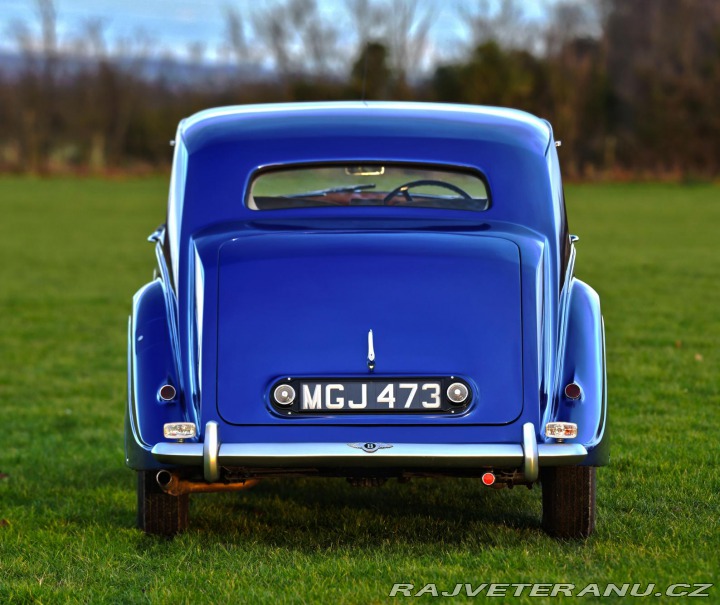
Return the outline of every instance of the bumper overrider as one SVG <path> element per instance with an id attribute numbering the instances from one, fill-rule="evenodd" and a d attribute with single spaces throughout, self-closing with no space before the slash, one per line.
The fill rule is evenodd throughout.
<path id="1" fill-rule="evenodd" d="M 206 482 L 217 482 L 220 478 L 220 467 L 242 467 L 255 469 L 272 468 L 315 468 L 322 469 L 343 468 L 384 469 L 388 468 L 448 470 L 490 468 L 522 471 L 525 481 L 529 483 L 537 481 L 540 466 L 558 466 L 578 464 L 584 460 L 588 453 L 585 447 L 578 443 L 537 443 L 535 427 L 532 423 L 524 423 L 522 443 L 451 444 L 374 443 L 221 443 L 217 422 L 211 421 L 206 424 L 204 443 L 157 443 L 152 449 L 152 454 L 158 462 L 187 467 L 202 467 Z"/>

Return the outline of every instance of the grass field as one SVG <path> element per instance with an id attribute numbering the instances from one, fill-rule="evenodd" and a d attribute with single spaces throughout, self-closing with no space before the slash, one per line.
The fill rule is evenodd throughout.
<path id="1" fill-rule="evenodd" d="M 571 231 L 579 234 L 577 274 L 601 292 L 607 331 L 612 465 L 598 472 L 598 530 L 586 543 L 555 542 L 540 530 L 540 490 L 488 490 L 469 480 L 421 481 L 361 491 L 340 480 L 266 481 L 248 493 L 194 496 L 190 531 L 172 541 L 148 538 L 134 528 L 135 505 L 134 476 L 123 463 L 126 324 L 131 294 L 152 276 L 154 251 L 144 239 L 163 219 L 166 182 L 162 179 L 120 181 L 4 179 L 0 180 L 0 410 L 3 416 L 0 460 L 0 602 L 175 603 L 383 603 L 394 583 L 436 584 L 440 590 L 452 590 L 455 583 L 653 583 L 660 589 L 675 583 L 716 583 L 720 560 L 720 248 L 720 188 L 711 186 L 639 185 L 574 186 L 567 189 Z M 526 594 L 505 602 L 543 602 Z M 720 602 L 719 586 L 702 602 Z"/>

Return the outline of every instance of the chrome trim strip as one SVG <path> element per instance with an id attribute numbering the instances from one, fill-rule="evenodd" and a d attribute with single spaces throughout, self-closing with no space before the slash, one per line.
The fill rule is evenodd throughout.
<path id="1" fill-rule="evenodd" d="M 194 466 L 203 465 L 203 455 L 204 447 L 203 443 L 181 443 L 159 442 L 152 449 L 152 454 L 158 461 L 171 463 L 181 465 L 187 465 Z"/>
<path id="2" fill-rule="evenodd" d="M 556 466 L 577 464 L 583 461 L 588 454 L 587 450 L 582 444 L 576 443 L 563 443 L 561 444 L 553 443 L 538 444 L 538 455 L 540 466 Z"/>
<path id="3" fill-rule="evenodd" d="M 206 424 L 203 448 L 203 457 L 204 477 L 207 482 L 214 482 L 219 480 L 220 474 L 220 468 L 218 463 L 220 446 L 218 431 L 218 425 L 215 421 L 210 421 Z"/>
<path id="4" fill-rule="evenodd" d="M 554 398 L 561 380 L 563 362 L 566 346 L 567 319 L 570 296 L 570 289 L 574 275 L 574 269 L 577 253 L 574 243 L 571 242 L 570 251 L 570 257 L 568 261 L 564 278 L 558 306 L 558 321 L 559 331 L 557 345 L 555 374 L 551 391 L 553 398 Z"/>
<path id="5" fill-rule="evenodd" d="M 535 428 L 533 424 L 529 422 L 523 425 L 523 451 L 524 455 L 523 472 L 525 479 L 529 482 L 534 482 L 538 479 L 539 471 L 539 461 L 538 446 L 535 433 Z"/>
<path id="6" fill-rule="evenodd" d="M 393 444 L 393 448 L 379 449 L 369 454 L 363 450 L 354 448 L 347 444 L 321 443 L 291 444 L 222 444 L 219 456 L 223 464 L 256 467 L 274 467 L 280 465 L 288 468 L 349 466 L 360 467 L 475 468 L 486 466 L 502 468 L 518 467 L 522 461 L 522 448 L 517 444 L 440 444 L 436 445 L 414 444 Z"/>
<path id="7" fill-rule="evenodd" d="M 206 445 L 198 443 L 157 443 L 151 451 L 159 462 L 190 466 L 214 467 L 219 472 L 220 466 L 237 466 L 255 468 L 324 468 L 347 467 L 380 468 L 408 468 L 475 469 L 485 467 L 525 470 L 527 458 L 521 444 L 393 444 L 393 448 L 381 449 L 368 453 L 344 443 L 220 443 L 216 456 L 212 458 L 213 447 L 207 447 L 208 436 L 212 433 L 206 428 Z M 582 461 L 587 454 L 585 447 L 574 443 L 536 445 L 537 456 L 535 460 L 536 478 L 538 466 L 552 466 L 574 464 Z M 207 449 L 210 453 L 206 462 L 204 453 Z"/>

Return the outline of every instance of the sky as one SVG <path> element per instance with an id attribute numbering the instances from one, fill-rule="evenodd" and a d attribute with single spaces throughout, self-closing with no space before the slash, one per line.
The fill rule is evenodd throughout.
<path id="1" fill-rule="evenodd" d="M 84 24 L 91 20 L 100 20 L 107 38 L 112 43 L 122 39 L 133 40 L 139 35 L 152 41 L 156 52 L 170 51 L 177 56 L 188 56 L 190 45 L 199 42 L 203 45 L 206 60 L 216 60 L 221 56 L 225 38 L 225 12 L 228 7 L 233 7 L 243 14 L 273 0 L 55 0 L 59 43 L 66 46 L 81 35 Z M 422 10 L 431 9 L 434 16 L 429 42 L 437 49 L 449 48 L 461 41 L 464 30 L 456 9 L 458 4 L 477 5 L 484 0 L 418 0 Z M 15 47 L 14 33 L 18 23 L 23 23 L 37 35 L 40 30 L 36 0 L 0 0 L 0 49 L 7 50 Z M 317 0 L 323 12 L 336 23 L 348 23 L 348 18 L 343 6 L 343 0 Z M 548 5 L 558 0 L 523 0 L 523 6 L 529 15 L 541 15 Z M 501 0 L 485 0 L 496 6 Z"/>
<path id="2" fill-rule="evenodd" d="M 61 42 L 80 33 L 85 22 L 91 19 L 101 19 L 110 39 L 135 36 L 140 30 L 172 48 L 183 48 L 193 41 L 203 40 L 208 42 L 221 40 L 223 36 L 222 12 L 227 0 L 56 0 L 58 31 Z M 37 29 L 38 18 L 34 0 L 0 0 L 0 35 L 6 45 L 11 44 L 9 33 L 16 22 L 23 22 Z"/>
<path id="3" fill-rule="evenodd" d="M 205 44 L 208 56 L 215 56 L 225 37 L 224 13 L 228 6 L 234 7 L 242 13 L 262 5 L 264 0 L 55 0 L 59 40 L 61 44 L 79 35 L 85 22 L 91 19 L 100 19 L 110 40 L 121 38 L 133 38 L 140 32 L 159 42 L 162 47 L 178 55 L 187 53 L 189 45 L 199 41 Z M 0 48 L 12 48 L 14 44 L 12 32 L 17 23 L 23 22 L 34 31 L 39 31 L 37 12 L 35 0 L 0 0 Z M 434 16 L 431 36 L 434 43 L 439 45 L 457 39 L 462 28 L 453 7 L 457 3 L 473 0 L 419 0 L 423 7 L 432 8 Z M 347 19 L 342 0 L 318 0 L 324 12 L 340 23 Z"/>

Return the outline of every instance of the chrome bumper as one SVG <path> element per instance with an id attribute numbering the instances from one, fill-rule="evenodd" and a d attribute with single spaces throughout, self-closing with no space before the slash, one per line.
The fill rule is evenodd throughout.
<path id="1" fill-rule="evenodd" d="M 410 443 L 380 444 L 375 448 L 364 448 L 362 444 L 332 443 L 220 443 L 217 422 L 207 422 L 204 443 L 158 443 L 152 449 L 153 456 L 161 462 L 183 466 L 203 466 L 205 481 L 214 482 L 220 478 L 220 466 L 258 468 L 333 468 L 337 467 L 427 469 L 474 469 L 489 467 L 500 469 L 521 469 L 528 483 L 537 480 L 540 466 L 556 466 L 577 464 L 587 456 L 586 447 L 577 443 L 537 444 L 534 427 L 530 422 L 523 425 L 523 444 L 414 444 Z"/>

